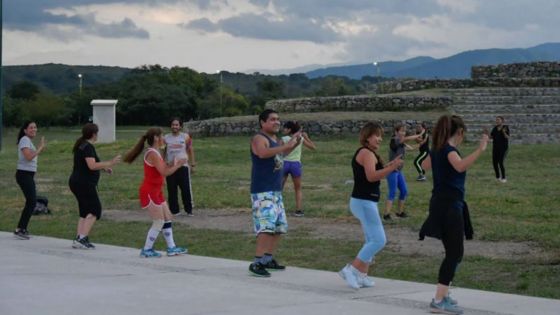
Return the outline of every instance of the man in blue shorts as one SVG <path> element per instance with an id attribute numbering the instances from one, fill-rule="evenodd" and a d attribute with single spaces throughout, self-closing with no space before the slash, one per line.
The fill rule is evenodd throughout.
<path id="1" fill-rule="evenodd" d="M 285 266 L 279 265 L 273 257 L 281 235 L 287 232 L 288 225 L 282 198 L 282 182 L 283 176 L 282 155 L 287 154 L 297 146 L 301 140 L 300 135 L 294 136 L 289 142 L 285 143 L 275 135 L 279 132 L 281 124 L 278 113 L 270 109 L 266 109 L 259 116 L 260 131 L 251 139 L 251 156 L 252 162 L 251 185 L 251 194 L 254 229 L 256 235 L 256 252 L 254 261 L 249 267 L 249 271 L 253 276 L 270 277 L 268 270 L 284 270 Z"/>

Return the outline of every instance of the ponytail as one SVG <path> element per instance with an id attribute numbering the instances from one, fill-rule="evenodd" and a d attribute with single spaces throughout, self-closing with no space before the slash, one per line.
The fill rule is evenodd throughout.
<path id="1" fill-rule="evenodd" d="M 123 159 L 124 162 L 131 164 L 138 156 L 144 149 L 144 147 L 147 137 L 145 133 L 139 140 L 133 148 L 128 152 L 126 154 Z"/>
<path id="2" fill-rule="evenodd" d="M 87 140 L 91 139 L 97 134 L 99 130 L 97 125 L 93 123 L 86 123 L 82 129 L 82 137 L 78 138 L 74 145 L 72 152 L 75 153 L 81 145 L 87 141 Z"/>
<path id="3" fill-rule="evenodd" d="M 130 164 L 137 158 L 144 149 L 146 141 L 150 147 L 153 145 L 156 136 L 161 137 L 163 133 L 162 129 L 158 127 L 153 127 L 148 129 L 146 133 L 142 136 L 133 148 L 128 152 L 126 154 L 123 161 Z"/>
<path id="4" fill-rule="evenodd" d="M 438 151 L 443 148 L 443 147 L 448 140 L 459 131 L 466 132 L 466 127 L 461 117 L 454 115 L 442 115 L 438 120 L 435 127 L 432 133 L 433 142 L 432 143 L 432 151 Z"/>

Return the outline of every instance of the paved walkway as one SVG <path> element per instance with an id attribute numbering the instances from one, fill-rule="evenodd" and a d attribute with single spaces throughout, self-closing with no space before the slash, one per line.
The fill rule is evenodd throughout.
<path id="1" fill-rule="evenodd" d="M 30 241 L 15 240 L 10 233 L 0 232 L 0 315 L 39 315 L 90 314 L 100 315 L 185 314 L 303 314 L 308 315 L 355 314 L 428 314 L 428 302 L 434 294 L 434 285 L 375 278 L 376 287 L 357 291 L 348 288 L 336 273 L 289 267 L 287 271 L 273 273 L 271 278 L 265 279 L 248 276 L 248 262 L 188 255 L 177 257 L 163 257 L 159 259 L 142 259 L 137 256 L 140 250 L 99 244 L 96 250 L 90 251 L 72 249 L 70 240 L 34 236 Z M 560 300 L 546 299 L 458 288 L 453 290 L 453 295 L 465 309 L 465 314 L 560 314 Z"/>

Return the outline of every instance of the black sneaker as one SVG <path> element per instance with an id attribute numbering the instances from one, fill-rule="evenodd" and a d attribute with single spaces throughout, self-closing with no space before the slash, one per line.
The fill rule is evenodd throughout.
<path id="1" fill-rule="evenodd" d="M 18 230 L 13 232 L 15 238 L 23 240 L 29 240 L 30 238 L 29 233 L 25 230 Z"/>
<path id="2" fill-rule="evenodd" d="M 249 273 L 250 271 L 251 275 L 258 277 L 268 277 L 272 276 L 270 274 L 261 263 L 255 262 L 249 265 Z"/>
<path id="3" fill-rule="evenodd" d="M 408 214 L 407 213 L 403 211 L 404 212 L 396 213 L 397 218 L 398 217 L 403 218 L 407 218 L 408 216 Z"/>
<path id="4" fill-rule="evenodd" d="M 89 242 L 89 240 L 87 236 L 86 237 L 79 239 L 81 238 L 77 237 L 76 238 L 73 242 L 73 243 L 72 247 L 76 249 L 95 249 L 95 246 Z"/>
<path id="5" fill-rule="evenodd" d="M 296 210 L 294 214 L 294 216 L 299 217 L 303 217 L 304 215 L 304 211 L 302 210 Z"/>
<path id="6" fill-rule="evenodd" d="M 95 249 L 95 245 L 90 242 L 88 237 L 86 236 L 84 239 L 86 243 L 87 248 L 90 249 Z"/>
<path id="7" fill-rule="evenodd" d="M 390 214 L 385 214 L 384 216 L 383 214 L 383 219 L 387 221 L 391 221 L 392 219 L 392 218 Z"/>
<path id="8" fill-rule="evenodd" d="M 287 267 L 279 264 L 278 264 L 276 260 L 274 259 L 271 260 L 271 261 L 264 265 L 264 268 L 268 270 L 275 271 L 285 270 L 286 268 Z"/>

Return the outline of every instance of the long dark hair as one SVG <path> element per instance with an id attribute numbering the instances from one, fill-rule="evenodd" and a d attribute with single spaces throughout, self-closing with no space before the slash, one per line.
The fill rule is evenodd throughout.
<path id="1" fill-rule="evenodd" d="M 382 136 L 384 133 L 383 127 L 377 122 L 368 122 L 361 128 L 359 138 L 360 144 L 364 147 L 368 147 L 368 138 L 372 136 L 374 134 L 378 136 Z M 375 152 L 373 152 L 379 162 L 379 163 L 383 164 L 383 162 L 380 156 Z"/>
<path id="2" fill-rule="evenodd" d="M 448 140 L 460 130 L 462 130 L 462 132 L 466 132 L 466 127 L 461 117 L 454 115 L 442 115 L 438 120 L 433 130 L 432 135 L 433 140 L 432 145 L 432 151 L 439 151 L 445 144 Z"/>
<path id="3" fill-rule="evenodd" d="M 26 135 L 24 130 L 28 128 L 30 124 L 35 123 L 34 121 L 27 120 L 26 122 L 25 120 L 22 126 L 19 131 L 16 144 L 20 145 L 19 144 L 19 143 L 22 137 Z"/>
<path id="4" fill-rule="evenodd" d="M 124 162 L 131 163 L 137 158 L 140 153 L 144 150 L 145 143 L 146 141 L 150 147 L 154 144 L 155 136 L 160 136 L 164 133 L 162 129 L 158 127 L 153 127 L 148 129 L 146 133 L 142 136 L 133 148 L 128 152 L 126 154 L 123 160 Z"/>
<path id="5" fill-rule="evenodd" d="M 99 129 L 97 125 L 93 123 L 88 123 L 83 126 L 82 131 L 82 136 L 77 139 L 74 145 L 72 152 L 75 153 L 82 144 L 94 137 L 94 135 L 98 133 Z"/>

